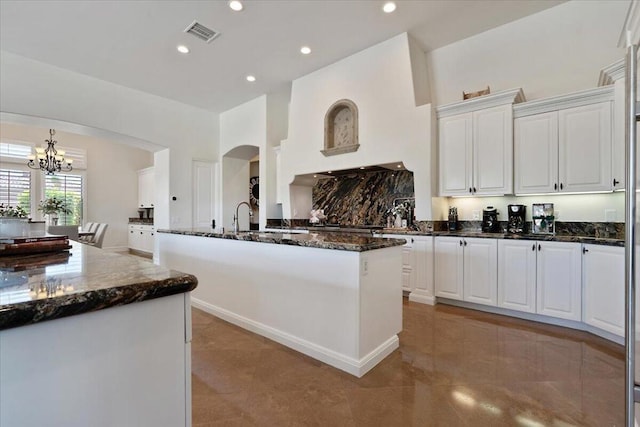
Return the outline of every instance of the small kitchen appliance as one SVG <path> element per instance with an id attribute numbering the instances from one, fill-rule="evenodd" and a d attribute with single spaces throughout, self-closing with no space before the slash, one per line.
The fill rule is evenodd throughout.
<path id="1" fill-rule="evenodd" d="M 498 220 L 498 214 L 497 210 L 493 206 L 489 206 L 483 210 L 482 232 L 500 232 L 500 226 Z"/>
<path id="2" fill-rule="evenodd" d="M 449 207 L 448 222 L 448 230 L 451 231 L 457 231 L 458 227 L 458 218 L 457 207 Z"/>
<path id="3" fill-rule="evenodd" d="M 539 204 L 533 204 L 532 207 L 533 233 L 542 234 L 554 234 L 555 230 L 555 224 L 554 207 L 553 203 L 543 203 Z"/>
<path id="4" fill-rule="evenodd" d="M 508 205 L 508 224 L 507 229 L 509 233 L 525 233 L 525 223 L 526 205 Z"/>

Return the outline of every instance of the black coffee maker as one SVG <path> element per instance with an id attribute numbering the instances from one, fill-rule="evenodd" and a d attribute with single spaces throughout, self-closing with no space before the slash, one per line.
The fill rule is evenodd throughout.
<path id="1" fill-rule="evenodd" d="M 496 208 L 489 206 L 483 210 L 482 232 L 500 232 L 500 226 L 498 220 L 498 215 L 499 215 Z"/>
<path id="2" fill-rule="evenodd" d="M 508 222 L 507 229 L 509 233 L 524 233 L 525 229 L 526 221 L 525 223 L 526 205 L 508 205 Z"/>

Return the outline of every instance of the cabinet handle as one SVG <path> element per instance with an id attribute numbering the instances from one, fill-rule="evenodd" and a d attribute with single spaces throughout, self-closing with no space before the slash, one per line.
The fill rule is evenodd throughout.
<path id="1" fill-rule="evenodd" d="M 558 188 L 558 187 L 557 183 L 554 183 L 554 190 L 557 190 Z"/>
<path id="2" fill-rule="evenodd" d="M 469 192 L 472 193 L 472 189 L 473 188 L 469 187 Z"/>
<path id="3" fill-rule="evenodd" d="M 464 246 L 466 247 L 467 246 L 467 242 L 465 240 L 464 242 Z"/>
<path id="4" fill-rule="evenodd" d="M 590 251 L 585 247 L 583 247 L 582 252 L 584 254 L 585 254 Z"/>
<path id="5" fill-rule="evenodd" d="M 560 183 L 560 190 L 564 189 L 563 188 L 563 183 Z"/>
<path id="6" fill-rule="evenodd" d="M 144 232 L 140 232 L 141 236 L 143 233 Z"/>
<path id="7" fill-rule="evenodd" d="M 536 248 L 535 242 L 532 246 L 532 251 L 535 251 L 535 246 Z"/>
<path id="8" fill-rule="evenodd" d="M 460 247 L 461 246 L 463 245 L 463 241 L 461 239 L 459 242 Z"/>
<path id="9" fill-rule="evenodd" d="M 477 192 L 476 187 L 473 187 L 473 193 L 476 193 Z"/>
<path id="10" fill-rule="evenodd" d="M 613 186 L 615 186 L 619 184 L 621 182 L 619 181 L 614 178 L 613 181 Z"/>
<path id="11" fill-rule="evenodd" d="M 538 244 L 538 251 L 541 251 L 541 246 L 542 245 Z"/>
<path id="12" fill-rule="evenodd" d="M 411 243 L 414 243 L 414 238 L 411 238 Z"/>
<path id="13" fill-rule="evenodd" d="M 155 233 L 151 233 L 151 236 L 155 235 L 153 234 Z"/>

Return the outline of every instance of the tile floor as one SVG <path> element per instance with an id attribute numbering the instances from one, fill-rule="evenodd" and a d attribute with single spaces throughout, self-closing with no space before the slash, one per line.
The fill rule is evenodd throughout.
<path id="1" fill-rule="evenodd" d="M 403 331 L 400 335 L 400 348 L 363 377 L 359 379 L 266 339 L 229 324 L 197 309 L 193 309 L 192 377 L 193 426 L 447 426 L 622 426 L 624 422 L 624 351 L 622 347 L 587 333 L 439 304 L 434 307 L 404 301 Z"/>

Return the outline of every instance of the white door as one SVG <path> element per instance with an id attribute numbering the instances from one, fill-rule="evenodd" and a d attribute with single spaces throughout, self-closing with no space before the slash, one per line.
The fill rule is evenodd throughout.
<path id="1" fill-rule="evenodd" d="M 411 293 L 409 299 L 416 302 L 433 304 L 434 291 L 433 286 L 433 280 L 434 276 L 433 265 L 434 259 L 433 240 L 433 236 L 416 236 L 413 243 L 414 261 L 414 281 Z"/>
<path id="2" fill-rule="evenodd" d="M 498 284 L 497 305 L 504 308 L 532 313 L 536 313 L 536 263 L 537 241 L 498 240 Z"/>
<path id="3" fill-rule="evenodd" d="M 576 243 L 556 242 L 538 242 L 537 247 L 538 251 L 537 256 L 537 313 L 565 319 L 581 321 L 581 245 Z"/>
<path id="4" fill-rule="evenodd" d="M 559 111 L 559 168 L 560 190 L 565 192 L 586 191 L 597 191 L 612 190 L 612 129 L 611 125 L 612 115 L 612 103 L 608 101 L 595 104 L 567 109 Z"/>
<path id="5" fill-rule="evenodd" d="M 438 119 L 439 131 L 439 174 L 440 196 L 462 195 L 470 195 L 472 176 L 471 172 L 472 164 L 472 112 Z"/>
<path id="6" fill-rule="evenodd" d="M 470 302 L 495 306 L 497 302 L 497 239 L 473 238 L 465 238 L 463 243 L 464 253 L 464 300 Z"/>
<path id="7" fill-rule="evenodd" d="M 461 300 L 463 299 L 463 239 L 452 237 L 436 237 L 434 240 L 435 254 L 435 296 L 440 297 Z"/>
<path id="8" fill-rule="evenodd" d="M 596 245 L 583 245 L 583 258 L 584 310 L 584 322 L 588 324 L 620 336 L 625 336 L 625 300 L 624 269 L 625 263 L 623 247 L 615 247 Z"/>
<path id="9" fill-rule="evenodd" d="M 213 162 L 199 161 L 193 161 L 193 227 L 206 227 L 211 228 L 213 219 L 215 218 L 214 205 L 214 171 L 215 165 Z"/>
<path id="10" fill-rule="evenodd" d="M 138 171 L 138 199 L 139 207 L 143 207 L 147 208 L 154 207 L 155 191 L 155 174 L 154 169 L 155 168 L 151 167 Z"/>
<path id="11" fill-rule="evenodd" d="M 558 190 L 558 112 L 548 112 L 550 113 L 538 114 L 514 119 L 514 152 L 515 194 L 528 194 L 551 193 Z"/>
<path id="12" fill-rule="evenodd" d="M 473 192 L 477 195 L 501 195 L 513 193 L 513 114 L 512 105 L 510 105 L 485 109 L 473 112 Z"/>

